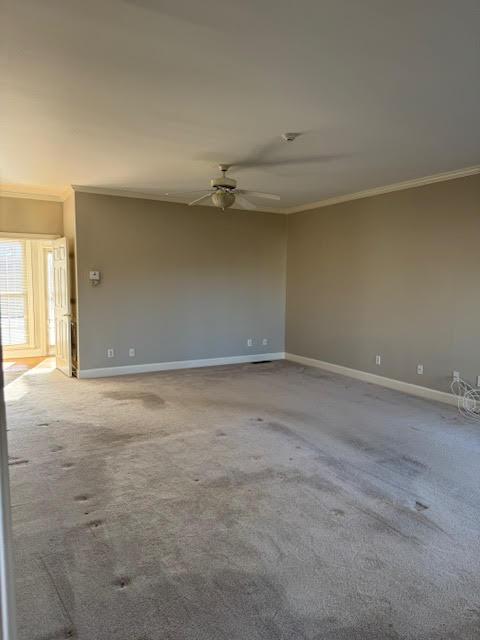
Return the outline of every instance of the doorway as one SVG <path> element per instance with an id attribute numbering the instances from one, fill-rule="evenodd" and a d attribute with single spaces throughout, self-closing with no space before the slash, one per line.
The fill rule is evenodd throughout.
<path id="1" fill-rule="evenodd" d="M 60 353 L 61 364 L 56 364 L 66 375 L 71 375 L 71 370 L 68 366 L 69 357 L 66 352 L 70 347 L 70 342 L 65 337 L 69 322 L 68 257 L 59 260 L 58 246 L 65 247 L 64 239 L 57 239 L 21 237 L 0 237 L 0 291 L 1 325 L 4 369 L 7 381 L 10 376 L 15 377 L 48 359 L 56 358 L 59 353 L 59 325 L 61 329 L 60 338 L 62 342 Z M 61 266 L 67 262 L 64 274 Z M 62 307 L 58 303 L 58 299 L 62 299 Z M 58 320 L 60 312 L 62 317 Z"/>

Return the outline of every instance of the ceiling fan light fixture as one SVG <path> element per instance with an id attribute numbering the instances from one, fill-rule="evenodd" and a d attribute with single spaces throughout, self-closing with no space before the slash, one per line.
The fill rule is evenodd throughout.
<path id="1" fill-rule="evenodd" d="M 225 175 L 231 165 L 222 164 L 218 166 L 222 175 L 211 179 L 210 184 L 210 189 L 202 189 L 191 192 L 171 192 L 164 194 L 168 196 L 180 196 L 191 193 L 203 194 L 194 200 L 188 203 L 190 207 L 202 203 L 206 200 L 211 198 L 213 205 L 224 210 L 230 207 L 236 202 L 239 207 L 243 209 L 256 209 L 256 205 L 243 196 L 250 196 L 270 200 L 280 200 L 280 196 L 261 192 L 238 189 L 236 180 Z"/>
<path id="2" fill-rule="evenodd" d="M 234 204 L 235 200 L 235 195 L 231 193 L 221 190 L 216 190 L 212 195 L 212 200 L 215 206 L 224 210 L 228 208 Z"/>

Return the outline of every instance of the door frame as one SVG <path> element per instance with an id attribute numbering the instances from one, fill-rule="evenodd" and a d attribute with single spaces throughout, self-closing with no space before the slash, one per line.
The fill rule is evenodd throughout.
<path id="1" fill-rule="evenodd" d="M 46 272 L 46 250 L 53 247 L 53 241 L 60 236 L 49 234 L 40 234 L 0 232 L 0 239 L 25 241 L 25 266 L 31 276 L 28 280 L 28 289 L 27 296 L 30 344 L 23 346 L 3 347 L 4 358 L 15 358 L 38 357 L 50 355 L 48 341 L 47 305 L 46 298 L 47 291 Z"/>
<path id="2" fill-rule="evenodd" d="M 39 346 L 41 350 L 41 355 L 50 356 L 55 356 L 55 349 L 49 344 L 48 315 L 48 253 L 53 253 L 54 249 L 53 245 L 53 241 L 49 241 L 45 240 L 37 245 L 38 277 L 37 290 L 39 294 L 39 299 L 37 302 L 37 307 L 41 320 L 41 324 L 39 328 Z"/>
<path id="3" fill-rule="evenodd" d="M 72 334 L 72 321 L 70 267 L 69 243 L 67 237 L 60 237 L 52 242 L 54 258 L 55 315 L 56 347 L 56 368 L 68 377 L 73 377 Z M 62 359 L 62 352 L 64 351 L 65 358 Z"/>

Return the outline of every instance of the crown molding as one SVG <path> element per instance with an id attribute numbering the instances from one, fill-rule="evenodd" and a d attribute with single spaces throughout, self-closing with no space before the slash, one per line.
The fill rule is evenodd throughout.
<path id="1" fill-rule="evenodd" d="M 373 188 L 354 193 L 346 194 L 298 206 L 283 208 L 271 208 L 263 207 L 254 211 L 288 215 L 351 201 L 408 189 L 451 180 L 480 173 L 480 164 L 470 167 L 436 174 L 392 184 Z M 181 204 L 187 203 L 174 199 L 168 199 L 163 195 L 119 189 L 113 189 L 80 185 L 71 185 L 74 191 L 103 195 L 146 199 Z"/>
<path id="2" fill-rule="evenodd" d="M 73 191 L 77 192 L 101 195 L 132 198 L 159 201 L 174 204 L 181 204 L 185 205 L 189 203 L 177 199 L 169 198 L 164 195 L 155 194 L 138 191 L 134 191 L 119 189 L 114 189 L 98 187 L 92 187 L 84 185 L 72 185 Z M 270 208 L 261 207 L 263 208 L 250 209 L 251 212 L 256 211 L 262 213 L 269 213 L 284 214 L 286 210 Z M 218 211 L 218 207 L 213 205 L 203 204 L 199 206 L 212 208 Z M 234 207 L 233 210 L 240 211 L 246 211 L 246 210 Z"/>
<path id="3" fill-rule="evenodd" d="M 63 202 L 64 200 L 61 196 L 50 194 L 45 194 L 22 192 L 0 189 L 0 197 L 11 198 L 16 198 L 47 201 Z"/>
<path id="4" fill-rule="evenodd" d="M 470 167 L 409 180 L 384 186 L 373 188 L 358 192 L 338 196 L 282 210 L 286 214 L 293 214 L 346 202 L 413 188 L 473 175 L 480 173 L 480 165 L 476 165 Z"/>
<path id="5" fill-rule="evenodd" d="M 422 186 L 469 176 L 480 173 L 480 164 L 470 167 L 409 180 L 384 186 L 377 187 L 353 193 L 341 195 L 319 201 L 291 207 L 281 208 L 274 208 L 264 207 L 249 211 L 254 211 L 287 215 L 293 214 L 342 203 Z M 59 189 L 52 189 L 38 186 L 18 185 L 0 185 L 0 197 L 22 198 L 49 201 L 64 202 L 72 192 L 82 192 L 101 195 L 153 200 L 177 204 L 187 204 L 176 199 L 169 199 L 164 196 L 140 191 L 132 191 L 125 189 L 106 188 L 81 185 L 73 185 L 67 188 Z M 213 205 L 202 205 L 216 209 Z"/>
<path id="6" fill-rule="evenodd" d="M 97 187 L 93 187 L 85 185 L 72 185 L 73 192 L 78 192 L 102 195 L 122 197 L 152 200 L 174 202 L 173 200 L 165 200 L 165 196 L 139 191 L 133 191 L 125 189 L 120 189 Z"/>
<path id="7" fill-rule="evenodd" d="M 29 199 L 45 201 L 64 202 L 65 200 L 71 192 L 71 188 L 49 188 L 38 186 L 7 184 L 1 185 L 0 183 L 0 197 Z"/>

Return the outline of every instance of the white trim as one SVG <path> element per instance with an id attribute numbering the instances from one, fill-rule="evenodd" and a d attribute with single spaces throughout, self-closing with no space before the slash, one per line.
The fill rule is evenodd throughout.
<path id="1" fill-rule="evenodd" d="M 141 364 L 120 366 L 104 368 L 98 368 L 78 371 L 78 377 L 82 379 L 134 374 L 155 372 L 171 370 L 196 368 L 236 364 L 249 363 L 267 360 L 281 360 L 285 359 L 285 353 L 281 352 L 274 353 L 266 353 L 225 357 L 191 360 L 186 360 L 167 362 Z"/>
<path id="2" fill-rule="evenodd" d="M 47 333 L 46 286 L 45 282 L 46 274 L 45 251 L 51 248 L 53 236 L 45 237 L 40 237 L 36 234 L 6 234 L 0 233 L 0 242 L 9 238 L 22 242 L 25 249 L 25 267 L 27 275 L 28 332 L 30 342 L 25 345 L 4 346 L 4 353 L 6 358 L 23 358 L 49 355 Z"/>
<path id="3" fill-rule="evenodd" d="M 322 369 L 335 373 L 399 391 L 408 394 L 413 395 L 427 399 L 457 406 L 458 402 L 458 398 L 453 394 L 386 377 L 360 370 L 354 369 L 339 365 L 319 360 L 290 353 L 285 353 L 286 359 L 297 363 Z"/>
<path id="4" fill-rule="evenodd" d="M 328 206 L 345 202 L 408 189 L 468 176 L 474 175 L 480 173 L 480 164 L 470 167 L 409 180 L 384 186 L 376 187 L 358 192 L 338 196 L 303 205 L 281 210 L 282 213 L 291 214 Z"/>
<path id="5" fill-rule="evenodd" d="M 11 293 L 7 295 L 17 295 L 23 297 L 24 301 L 25 309 L 26 331 L 28 342 L 21 344 L 7 345 L 3 345 L 4 357 L 11 358 L 32 357 L 37 355 L 38 346 L 37 341 L 36 302 L 35 288 L 36 278 L 36 248 L 32 246 L 31 241 L 25 239 L 15 238 L 14 241 L 21 245 L 23 253 L 24 281 L 24 293 L 15 294 Z M 8 239 L 2 238 L 0 242 L 4 242 L 8 243 Z"/>
<path id="6" fill-rule="evenodd" d="M 49 356 L 53 356 L 54 354 L 49 343 L 48 318 L 48 273 L 47 268 L 48 252 L 53 252 L 53 243 L 48 240 L 41 242 L 37 242 L 37 259 L 38 263 L 37 274 L 37 283 L 33 290 L 37 292 L 37 316 L 39 320 L 39 332 L 38 341 L 41 351 L 41 355 Z"/>

